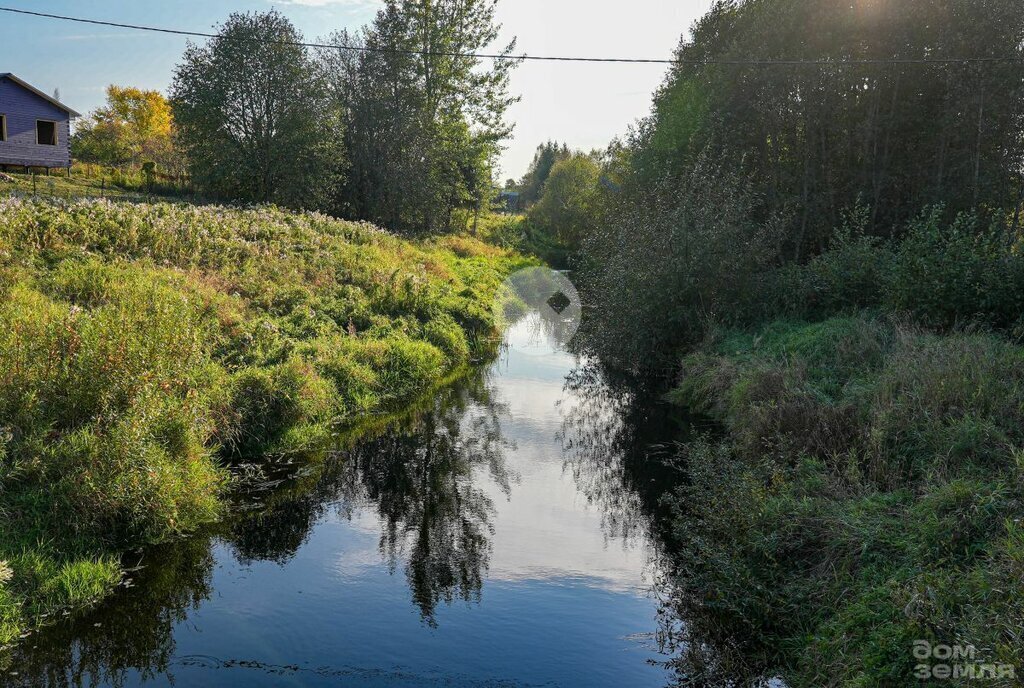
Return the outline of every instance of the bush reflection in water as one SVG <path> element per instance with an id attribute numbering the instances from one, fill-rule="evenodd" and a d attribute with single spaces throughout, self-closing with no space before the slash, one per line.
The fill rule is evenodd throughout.
<path id="1" fill-rule="evenodd" d="M 437 625 L 437 607 L 457 601 L 479 602 L 490 559 L 496 493 L 510 496 L 517 478 L 509 469 L 505 455 L 514 448 L 502 432 L 511 417 L 484 368 L 442 392 L 399 420 L 382 419 L 375 430 L 363 431 L 359 439 L 320 455 L 282 458 L 266 469 L 238 470 L 242 477 L 233 517 L 204 535 L 134 555 L 146 566 L 131 575 L 133 587 L 91 615 L 56 626 L 7 657 L 5 673 L 16 669 L 15 685 L 87 686 L 101 683 L 115 686 L 176 673 L 174 628 L 212 595 L 216 548 L 227 549 L 243 567 L 259 562 L 289 563 L 327 514 L 354 521 L 365 509 L 375 513 L 380 524 L 377 550 L 391 572 L 406 577 L 411 600 L 426 627 Z M 565 468 L 588 503 L 601 510 L 605 538 L 624 548 L 653 541 L 649 566 L 654 574 L 668 569 L 659 498 L 675 472 L 658 458 L 671 440 L 686 430 L 630 380 L 614 378 L 597 366 L 584 364 L 567 379 L 559 434 Z M 676 622 L 668 606 L 659 641 L 671 648 Z M 499 487 L 485 492 L 485 480 Z M 658 594 L 668 596 L 661 581 Z"/>

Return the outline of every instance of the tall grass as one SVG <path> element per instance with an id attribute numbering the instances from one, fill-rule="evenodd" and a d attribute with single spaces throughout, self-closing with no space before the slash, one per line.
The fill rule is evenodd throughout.
<path id="1" fill-rule="evenodd" d="M 678 600 L 697 636 L 714 638 L 720 655 L 704 662 L 705 669 L 782 672 L 791 686 L 915 685 L 913 641 L 975 645 L 978 661 L 1024 665 L 1019 633 L 1024 624 L 1024 552 L 1020 524 L 1024 510 L 1024 349 L 996 335 L 981 333 L 934 334 L 890 317 L 854 315 L 817 322 L 777 322 L 754 331 L 723 331 L 686 359 L 675 400 L 715 417 L 727 430 L 722 437 L 705 437 L 680 449 L 688 480 L 670 500 L 676 511 L 675 531 L 681 553 Z"/>
<path id="2" fill-rule="evenodd" d="M 395 410 L 485 352 L 496 326 L 491 305 L 504 276 L 521 261 L 515 255 L 463 237 L 412 244 L 367 225 L 342 222 L 318 214 L 293 214 L 271 208 L 235 209 L 162 204 L 138 205 L 105 201 L 51 202 L 0 199 L 0 516 L 0 561 L 9 562 L 10 579 L 0 584 L 0 645 L 8 643 L 43 614 L 98 598 L 118 580 L 117 553 L 121 547 L 172 538 L 218 517 L 230 458 L 300 448 L 322 440 L 362 416 Z"/>

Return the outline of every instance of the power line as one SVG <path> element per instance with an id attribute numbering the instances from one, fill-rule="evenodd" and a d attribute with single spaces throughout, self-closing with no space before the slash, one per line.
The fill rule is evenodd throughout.
<path id="1" fill-rule="evenodd" d="M 1024 63 L 1024 56 L 947 58 L 875 58 L 813 59 L 809 60 L 793 59 L 709 59 L 705 60 L 548 56 L 476 53 L 436 52 L 348 45 L 315 43 L 280 40 L 268 41 L 240 38 L 235 40 L 246 42 L 264 43 L 313 48 L 445 57 L 465 57 L 496 60 L 598 63 L 651 64 L 676 65 L 799 66 L 893 65 L 925 64 L 930 65 L 1005 63 Z M 0 11 L 43 18 L 100 26 L 201 38 L 218 38 L 217 34 L 114 22 L 46 13 L 0 6 Z"/>

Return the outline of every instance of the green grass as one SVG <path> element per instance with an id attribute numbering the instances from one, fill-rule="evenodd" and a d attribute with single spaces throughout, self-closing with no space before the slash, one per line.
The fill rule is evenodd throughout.
<path id="1" fill-rule="evenodd" d="M 681 555 L 677 601 L 695 634 L 714 639 L 724 668 L 737 672 L 779 671 L 792 686 L 914 685 L 913 640 L 975 645 L 979 661 L 1024 665 L 1019 629 L 1024 627 L 1024 420 L 1024 349 L 998 336 L 981 333 L 932 334 L 890 319 L 856 315 L 815 323 L 775 322 L 755 332 L 725 331 L 685 359 L 673 400 L 712 416 L 725 427 L 723 436 L 702 438 L 680 449 L 688 481 L 669 499 L 676 512 L 674 531 Z"/>
<path id="2" fill-rule="evenodd" d="M 41 198 L 62 198 L 68 200 L 79 198 L 143 199 L 148 195 L 149 190 L 140 173 L 107 169 L 89 165 L 76 165 L 69 178 L 65 170 L 54 170 L 48 175 L 43 170 L 36 170 L 34 174 L 21 171 L 0 171 L 0 195 L 37 196 Z M 170 185 L 159 183 L 154 186 L 151 194 L 154 198 L 183 195 L 183 189 Z"/>
<path id="3" fill-rule="evenodd" d="M 175 538 L 219 517 L 230 459 L 315 447 L 356 422 L 395 411 L 492 349 L 497 322 L 493 304 L 505 275 L 525 262 L 514 254 L 461 236 L 412 244 L 367 225 L 265 208 L 245 210 L 170 204 L 134 204 L 105 201 L 35 201 L 11 197 L 0 201 L 0 558 L 13 573 L 0 587 L 0 646 L 58 611 L 97 600 L 119 580 L 118 553 L 127 547 Z"/>
<path id="4" fill-rule="evenodd" d="M 489 244 L 516 251 L 520 253 L 535 256 L 547 264 L 557 269 L 569 267 L 569 258 L 573 248 L 565 245 L 549 234 L 531 225 L 525 214 L 508 214 L 490 213 L 479 217 L 477 230 L 479 238 Z"/>

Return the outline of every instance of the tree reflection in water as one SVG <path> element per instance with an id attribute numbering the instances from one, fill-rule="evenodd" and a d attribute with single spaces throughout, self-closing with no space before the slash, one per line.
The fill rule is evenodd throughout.
<path id="1" fill-rule="evenodd" d="M 348 446 L 300 461 L 283 460 L 261 489 L 249 489 L 238 498 L 238 512 L 210 533 L 145 552 L 145 568 L 133 575 L 136 584 L 78 621 L 63 622 L 0 658 L 4 685 L 74 687 L 102 684 L 120 686 L 138 679 L 162 678 L 173 682 L 174 627 L 210 597 L 215 544 L 227 544 L 243 567 L 259 560 L 286 564 L 306 542 L 317 522 L 331 510 L 350 519 L 363 509 L 375 510 L 381 523 L 379 551 L 393 573 L 403 566 L 413 600 L 426 624 L 435 625 L 437 605 L 457 599 L 479 601 L 491 549 L 493 501 L 479 485 L 486 477 L 508 495 L 512 480 L 506 468 L 504 450 L 510 446 L 501 433 L 507 408 L 492 397 L 486 374 L 481 371 L 437 395 L 403 418 L 387 422 Z"/>
<path id="2" fill-rule="evenodd" d="M 172 631 L 175 624 L 181 622 L 211 594 L 211 577 L 214 564 L 210 536 L 192 538 L 141 554 L 128 555 L 144 561 L 145 567 L 129 576 L 137 588 L 120 591 L 114 599 L 93 613 L 74 621 L 58 624 L 36 639 L 29 638 L 8 654 L 0 655 L 0 669 L 4 676 L 3 685 L 32 687 L 77 688 L 102 684 L 118 687 L 128 684 L 128 672 L 135 670 L 144 680 L 173 675 L 172 663 L 175 647 Z"/>
<path id="3" fill-rule="evenodd" d="M 262 511 L 234 525 L 230 539 L 240 561 L 265 560 L 287 562 L 303 544 L 316 523 L 330 508 L 350 520 L 360 508 L 374 508 L 381 522 L 380 552 L 393 572 L 403 565 L 413 599 L 426 623 L 434 625 L 436 605 L 456 599 L 479 600 L 489 560 L 494 504 L 478 483 L 482 470 L 507 494 L 511 483 L 505 464 L 504 449 L 509 445 L 502 435 L 502 418 L 508 414 L 505 406 L 492 398 L 486 375 L 481 372 L 444 391 L 419 410 L 321 461 L 317 472 L 273 493 Z"/>
<path id="4" fill-rule="evenodd" d="M 688 431 L 689 425 L 676 411 L 659 402 L 637 381 L 614 373 L 595 363 L 584 363 L 566 379 L 566 388 L 571 394 L 571 402 L 563 408 L 561 438 L 566 468 L 572 471 L 577 487 L 590 501 L 601 509 L 606 536 L 627 541 L 646 537 L 661 525 L 660 498 L 677 477 L 667 459 L 674 441 Z"/>
<path id="5" fill-rule="evenodd" d="M 436 605 L 456 599 L 479 600 L 491 549 L 493 502 L 477 482 L 477 472 L 484 469 L 505 494 L 510 493 L 510 481 L 503 451 L 509 446 L 502 436 L 501 422 L 508 410 L 493 398 L 482 374 L 445 397 L 442 403 L 399 432 L 390 432 L 370 442 L 360 443 L 340 463 L 346 475 L 344 500 L 348 505 L 367 501 L 374 504 L 383 523 L 379 549 L 393 571 L 403 562 L 413 599 L 425 621 L 434 625 Z"/>
<path id="6" fill-rule="evenodd" d="M 740 642 L 705 632 L 716 625 L 714 605 L 687 599 L 674 583 L 688 575 L 679 562 L 677 541 L 673 540 L 673 515 L 663 497 L 677 486 L 683 475 L 676 467 L 684 455 L 679 445 L 693 439 L 695 434 L 718 433 L 721 429 L 707 419 L 685 414 L 680 409 L 659 401 L 642 383 L 593 363 L 582 365 L 567 378 L 566 386 L 575 403 L 564 409 L 561 434 L 566 466 L 571 470 L 579 490 L 602 511 L 606 537 L 643 541 L 646 537 L 652 545 L 650 569 L 653 574 L 653 594 L 659 601 L 657 643 L 678 686 L 755 686 L 761 688 L 785 688 L 785 683 L 772 677 L 768 667 L 751 666 L 748 673 L 737 674 L 733 663 L 726 669 L 720 658 L 743 652 Z"/>
<path id="7" fill-rule="evenodd" d="M 649 568 L 653 578 L 652 594 L 659 600 L 657 643 L 661 653 L 672 658 L 668 662 L 680 685 L 691 685 L 694 657 L 706 655 L 707 648 L 694 646 L 676 600 L 673 579 L 682 574 L 675 563 L 670 513 L 662 498 L 678 484 L 680 473 L 674 466 L 678 443 L 710 427 L 705 420 L 687 416 L 678 409 L 658 400 L 657 395 L 640 382 L 593 363 L 585 363 L 570 375 L 565 384 L 575 403 L 564 410 L 561 435 L 566 465 L 572 472 L 579 490 L 601 510 L 606 537 L 632 541 L 649 541 L 652 546 Z"/>

